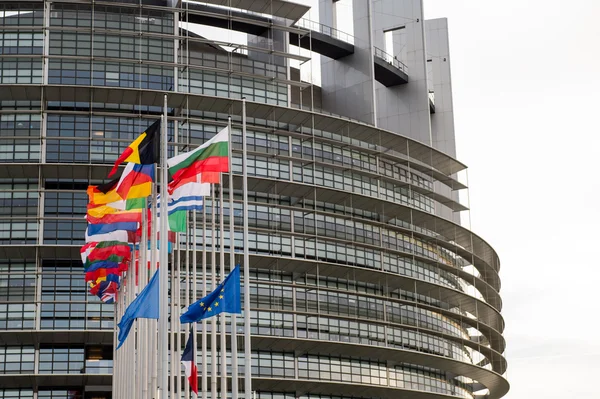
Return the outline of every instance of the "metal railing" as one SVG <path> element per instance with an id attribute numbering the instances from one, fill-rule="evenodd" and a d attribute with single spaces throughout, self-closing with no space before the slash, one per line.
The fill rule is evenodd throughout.
<path id="1" fill-rule="evenodd" d="M 320 23 L 303 18 L 294 23 L 296 27 L 303 28 L 308 30 L 317 32 L 345 42 L 350 44 L 354 44 L 354 37 L 351 35 Z"/>
<path id="2" fill-rule="evenodd" d="M 377 47 L 374 47 L 374 55 L 397 68 L 406 73 L 408 73 L 408 67 L 394 56 L 384 51 Z"/>

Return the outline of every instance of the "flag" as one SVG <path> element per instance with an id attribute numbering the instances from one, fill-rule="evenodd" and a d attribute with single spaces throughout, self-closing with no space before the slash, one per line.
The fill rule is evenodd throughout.
<path id="1" fill-rule="evenodd" d="M 121 201 L 122 199 L 116 191 L 116 186 L 119 180 L 115 179 L 105 184 L 95 186 L 93 185 L 88 186 L 87 193 L 89 198 L 89 202 L 98 205 L 102 205 L 114 202 Z"/>
<path id="2" fill-rule="evenodd" d="M 118 288 L 119 290 L 119 283 L 114 281 L 110 281 L 106 280 L 107 281 L 102 281 L 96 285 L 90 290 L 90 294 L 98 296 L 102 302 L 107 303 L 114 303 L 116 299 Z M 118 275 L 116 278 L 118 279 Z"/>
<path id="3" fill-rule="evenodd" d="M 128 233 L 129 241 L 127 242 L 133 243 L 137 243 L 141 242 L 142 230 L 140 227 L 137 231 L 133 232 L 126 232 Z M 170 243 L 174 243 L 176 240 L 176 236 L 175 232 L 169 231 L 168 230 L 167 241 Z M 150 221 L 148 224 L 148 236 L 151 237 L 151 230 Z M 160 232 L 158 230 L 157 232 L 157 242 L 160 242 L 161 240 Z"/>
<path id="4" fill-rule="evenodd" d="M 90 294 L 94 295 L 98 295 L 101 291 L 105 291 L 111 287 L 115 287 L 116 290 L 118 290 L 120 286 L 120 279 L 118 275 L 111 274 L 104 277 L 99 277 L 97 280 L 89 282 L 90 290 Z"/>
<path id="5" fill-rule="evenodd" d="M 117 349 L 121 347 L 127 337 L 135 319 L 140 318 L 155 319 L 159 319 L 159 296 L 160 292 L 159 287 L 159 271 L 157 270 L 148 284 L 127 308 L 118 325 L 119 329 L 118 338 L 119 342 Z"/>
<path id="6" fill-rule="evenodd" d="M 170 199 L 176 201 L 182 198 L 187 197 L 200 197 L 209 196 L 211 193 L 211 185 L 207 183 L 194 182 L 190 182 L 183 185 L 177 187 L 173 190 L 169 191 Z"/>
<path id="7" fill-rule="evenodd" d="M 87 231 L 87 235 L 91 236 L 110 233 L 117 231 L 136 231 L 139 226 L 139 222 L 116 222 L 118 223 L 102 224 L 88 224 Z"/>
<path id="8" fill-rule="evenodd" d="M 126 242 L 114 241 L 104 241 L 102 242 L 90 242 L 84 245 L 80 250 L 82 262 L 85 264 L 88 260 L 91 261 L 103 260 L 108 259 L 109 256 L 114 255 L 122 256 L 125 260 L 130 260 L 131 256 L 131 249 Z"/>
<path id="9" fill-rule="evenodd" d="M 104 269 L 99 269 L 94 271 L 86 272 L 85 275 L 85 281 L 88 282 L 96 282 L 100 279 L 105 278 L 110 275 L 122 276 L 121 275 L 121 269 L 119 268 L 102 268 Z"/>
<path id="10" fill-rule="evenodd" d="M 137 164 L 129 162 L 123 172 L 119 181 L 116 186 L 116 190 L 119 196 L 124 199 L 143 198 L 148 197 L 152 192 L 152 184 L 154 180 L 154 164 Z"/>
<path id="11" fill-rule="evenodd" d="M 173 194 L 174 190 L 179 187 L 185 185 L 189 183 L 202 183 L 202 174 L 198 174 L 190 177 L 186 177 L 181 179 L 176 182 L 171 181 L 168 185 L 168 190 L 169 194 Z M 207 195 L 210 194 L 210 188 L 207 194 Z"/>
<path id="12" fill-rule="evenodd" d="M 197 148 L 189 152 L 183 153 L 169 159 L 167 163 L 169 170 L 169 174 L 175 186 L 182 180 L 206 172 L 229 172 L 229 166 L 228 152 L 229 148 L 229 129 L 226 127 L 214 137 Z"/>
<path id="13" fill-rule="evenodd" d="M 127 271 L 127 264 L 123 262 L 112 260 L 103 260 L 99 261 L 92 262 L 84 268 L 85 273 L 97 271 L 101 269 L 117 269 L 121 271 Z"/>
<path id="14" fill-rule="evenodd" d="M 198 372 L 196 364 L 196 346 L 194 338 L 194 332 L 190 330 L 190 334 L 185 348 L 183 354 L 181 358 L 181 362 L 185 369 L 185 373 L 190 385 L 191 390 L 197 395 L 198 393 Z"/>
<path id="15" fill-rule="evenodd" d="M 91 242 L 114 241 L 130 242 L 129 237 L 129 231 L 119 230 L 104 234 L 100 234 L 90 235 L 88 232 L 89 227 L 93 225 L 88 225 L 85 234 L 85 242 L 87 243 Z"/>
<path id="16" fill-rule="evenodd" d="M 197 322 L 224 312 L 229 313 L 241 313 L 240 276 L 239 264 L 230 273 L 220 285 L 212 292 L 203 298 L 190 305 L 185 313 L 180 316 L 180 323 L 188 323 Z"/>
<path id="17" fill-rule="evenodd" d="M 162 122 L 158 120 L 151 125 L 135 140 L 126 148 L 116 161 L 108 176 L 111 177 L 116 172 L 119 165 L 124 162 L 131 162 L 137 164 L 143 164 L 147 165 L 156 163 L 158 158 L 158 146 L 159 142 L 158 133 Z"/>
<path id="18" fill-rule="evenodd" d="M 129 254 L 126 256 L 128 257 L 112 254 L 104 259 L 102 259 L 91 261 L 89 258 L 84 264 L 84 270 L 85 272 L 97 270 L 103 268 L 121 268 L 121 270 L 126 271 L 127 267 L 126 265 L 129 260 Z"/>
<path id="19" fill-rule="evenodd" d="M 88 214 L 86 216 L 86 220 L 91 224 L 112 224 L 126 222 L 132 222 L 141 223 L 142 215 L 140 211 L 136 210 L 130 211 L 117 211 L 113 213 L 107 214 L 101 217 L 95 217 Z"/>
<path id="20" fill-rule="evenodd" d="M 202 210 L 203 206 L 203 196 L 210 193 L 210 184 L 198 183 L 189 183 L 177 188 L 172 194 L 169 199 L 168 206 L 168 216 L 169 230 L 175 232 L 185 232 L 187 225 L 187 210 Z M 158 207 L 160 210 L 160 194 L 158 197 Z"/>
<path id="21" fill-rule="evenodd" d="M 116 213 L 120 211 L 136 211 L 140 212 L 140 210 L 145 208 L 145 198 L 136 198 L 134 199 L 121 200 L 106 204 L 99 204 L 89 203 L 87 207 L 87 215 L 97 218 L 100 218 L 110 214 Z"/>

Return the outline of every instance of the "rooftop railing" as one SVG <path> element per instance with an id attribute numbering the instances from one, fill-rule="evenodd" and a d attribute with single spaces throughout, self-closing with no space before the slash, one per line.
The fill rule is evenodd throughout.
<path id="1" fill-rule="evenodd" d="M 390 54 L 377 47 L 374 47 L 374 55 L 397 68 L 406 73 L 408 73 L 408 68 L 404 63 L 397 59 L 397 57 L 393 56 Z"/>
<path id="2" fill-rule="evenodd" d="M 351 35 L 328 26 L 317 22 L 302 18 L 295 23 L 295 26 L 320 33 L 331 37 L 345 42 L 350 44 L 354 44 L 354 37 Z"/>

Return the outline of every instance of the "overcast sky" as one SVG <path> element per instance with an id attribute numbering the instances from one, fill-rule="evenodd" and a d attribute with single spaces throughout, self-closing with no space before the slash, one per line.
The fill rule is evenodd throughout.
<path id="1" fill-rule="evenodd" d="M 425 0 L 426 18 L 448 17 L 449 21 L 452 74 L 458 158 L 469 166 L 469 176 L 472 229 L 490 242 L 500 254 L 507 342 L 508 376 L 512 388 L 506 399 L 600 399 L 600 302 L 596 293 L 600 292 L 600 239 L 596 231 L 600 223 L 599 207 L 600 179 L 597 172 L 600 155 L 600 103 L 600 0 Z M 309 4 L 316 4 L 317 0 L 303 0 Z"/>
<path id="2" fill-rule="evenodd" d="M 600 241 L 597 230 L 600 223 L 598 162 L 600 157 L 599 101 L 600 85 L 600 0 L 505 0 L 501 1 L 463 0 L 426 0 L 426 18 L 445 17 L 449 19 L 451 59 L 458 157 L 469 166 L 469 175 L 472 228 L 490 242 L 500 254 L 507 344 L 508 376 L 511 387 L 508 399 L 555 398 L 599 399 L 600 395 L 600 303 L 597 294 L 600 290 Z"/>

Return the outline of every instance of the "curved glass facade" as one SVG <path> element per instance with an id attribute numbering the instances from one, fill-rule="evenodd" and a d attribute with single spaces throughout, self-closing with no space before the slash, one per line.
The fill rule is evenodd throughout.
<path id="1" fill-rule="evenodd" d="M 334 399 L 412 397 L 500 398 L 508 390 L 499 287 L 499 259 L 492 247 L 459 224 L 459 213 L 467 208 L 458 201 L 458 190 L 466 188 L 455 176 L 464 166 L 447 154 L 423 142 L 355 120 L 353 114 L 338 116 L 314 97 L 318 90 L 294 74 L 295 61 L 313 62 L 290 44 L 291 35 L 306 35 L 293 18 L 220 7 L 215 0 L 200 6 L 185 2 L 177 9 L 160 2 L 0 1 L 0 6 L 0 390 L 0 398 L 111 398 L 114 307 L 88 295 L 78 251 L 84 240 L 87 184 L 99 184 L 122 150 L 162 112 L 162 93 L 169 93 L 169 154 L 195 146 L 213 137 L 232 118 L 233 175 L 238 180 L 242 172 L 241 97 L 248 101 L 247 137 L 249 189 L 248 215 L 251 286 L 252 375 L 258 399 Z M 190 253 L 191 234 L 197 235 L 197 252 L 233 248 L 242 252 L 242 192 L 234 189 L 234 215 L 226 205 L 222 216 L 217 201 L 206 200 L 206 213 L 198 212 L 198 229 L 180 237 L 174 259 Z M 247 33 L 247 41 L 236 48 L 193 32 L 201 25 L 221 26 Z M 172 287 L 182 293 L 192 280 L 174 260 L 171 265 Z M 212 222 L 213 207 L 216 224 L 226 223 L 224 236 L 202 227 Z M 236 229 L 232 238 L 228 228 L 232 216 Z M 312 104 L 299 94 L 311 92 Z M 265 17 L 269 26 L 258 24 Z M 242 317 L 236 329 L 243 330 Z M 185 304 L 182 296 L 174 304 Z"/>

